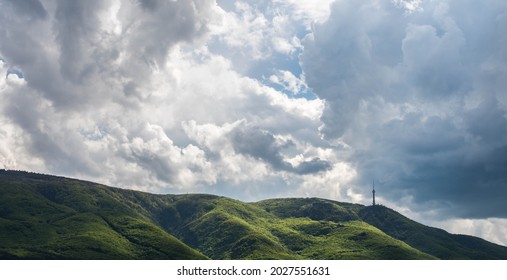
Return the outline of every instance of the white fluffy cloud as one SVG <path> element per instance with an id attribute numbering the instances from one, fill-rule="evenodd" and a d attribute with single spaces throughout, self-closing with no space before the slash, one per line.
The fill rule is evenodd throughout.
<path id="1" fill-rule="evenodd" d="M 292 10 L 291 15 L 294 19 L 301 20 L 308 27 L 315 23 L 320 23 L 325 21 L 328 19 L 330 12 L 330 5 L 337 0 L 317 0 L 313 1 L 297 0 L 274 0 L 273 2 L 285 8 L 288 8 Z"/>
<path id="2" fill-rule="evenodd" d="M 491 218 L 487 219 L 478 220 L 468 219 L 453 219 L 431 224 L 433 226 L 442 228 L 446 228 L 449 232 L 457 234 L 464 234 L 476 236 L 480 236 L 492 242 L 499 244 L 507 244 L 507 219 Z"/>
<path id="3" fill-rule="evenodd" d="M 269 80 L 273 83 L 281 86 L 287 91 L 295 95 L 308 90 L 308 86 L 306 84 L 304 80 L 304 76 L 300 78 L 295 76 L 292 72 L 284 70 L 280 70 L 275 74 L 270 76 Z"/>
<path id="4" fill-rule="evenodd" d="M 9 169 L 17 166 L 17 164 L 23 160 L 18 157 L 24 154 L 22 149 L 25 145 L 20 137 L 20 133 L 22 133 L 18 127 L 14 125 L 2 114 L 0 114 L 0 167 Z M 13 91 L 16 91 L 19 87 L 23 87 L 24 80 L 15 74 L 9 74 L 9 65 L 0 58 L 0 98 L 3 102 L 0 103 L 0 112 L 4 112 L 5 108 L 5 101 Z"/>
<path id="5" fill-rule="evenodd" d="M 218 11 L 221 16 L 219 21 L 211 25 L 211 33 L 215 35 L 211 45 L 218 52 L 231 59 L 238 68 L 245 72 L 249 70 L 250 64 L 254 64 L 272 57 L 272 54 L 277 52 L 286 54 L 294 52 L 299 46 L 299 42 L 296 37 L 291 37 L 292 29 L 286 15 L 277 15 L 267 12 L 268 7 L 264 10 L 260 10 L 257 6 L 247 2 L 237 1 L 231 1 L 230 10 L 219 9 Z"/>
<path id="6" fill-rule="evenodd" d="M 324 104 L 321 100 L 293 99 L 253 78 L 246 77 L 237 72 L 230 58 L 210 51 L 206 44 L 209 40 L 223 42 L 223 47 L 241 49 L 246 41 L 239 34 L 247 28 L 252 36 L 258 33 L 258 41 L 245 50 L 251 55 L 263 50 L 262 44 L 282 34 L 286 23 L 283 15 L 273 17 L 264 25 L 263 14 L 245 3 L 237 3 L 235 13 L 227 13 L 211 1 L 203 1 L 63 2 L 56 1 L 32 2 L 40 11 L 35 13 L 30 6 L 18 6 L 9 2 L 3 4 L 10 13 L 1 13 L 2 32 L 11 34 L 11 38 L 0 45 L 5 61 L 23 70 L 24 79 L 15 79 L 16 75 L 3 75 L 2 89 L 13 83 L 19 84 L 3 90 L 2 122 L 8 124 L 2 127 L 2 163 L 6 167 L 81 177 L 119 186 L 161 192 L 201 190 L 206 191 L 218 185 L 235 185 L 249 181 L 273 180 L 288 173 L 307 174 L 324 171 L 331 164 L 317 156 L 305 156 L 304 148 L 322 144 L 317 132 Z M 269 158 L 253 154 L 257 142 L 236 142 L 239 131 L 261 132 L 273 138 L 287 137 L 297 139 L 306 146 L 291 147 L 289 156 L 286 150 L 272 143 L 281 166 Z M 295 162 L 290 160 L 294 152 L 303 155 L 302 160 Z M 29 32 L 21 32 L 27 24 L 34 28 Z M 245 189 L 237 195 L 249 200 Z M 14 17 L 16 13 L 24 13 L 27 17 Z M 30 43 L 33 47 L 16 48 Z M 15 157 L 14 147 L 20 143 L 18 150 Z M 34 158 L 32 163 L 21 158 Z M 230 20 L 242 23 L 230 25 Z"/>

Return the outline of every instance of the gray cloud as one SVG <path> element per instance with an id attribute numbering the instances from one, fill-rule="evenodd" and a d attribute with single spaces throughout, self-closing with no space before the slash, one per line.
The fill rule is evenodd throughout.
<path id="1" fill-rule="evenodd" d="M 121 91 L 110 90 L 102 91 L 101 86 L 110 88 L 118 83 L 126 84 L 134 82 L 140 85 L 150 80 L 151 70 L 164 66 L 168 51 L 177 44 L 183 42 L 192 42 L 206 36 L 208 29 L 207 25 L 213 17 L 213 1 L 196 0 L 194 1 L 167 1 L 123 2 L 116 9 L 107 1 L 46 1 L 44 6 L 37 1 L 14 1 L 4 4 L 8 9 L 0 14 L 0 34 L 2 38 L 0 45 L 1 52 L 11 64 L 20 68 L 25 74 L 29 86 L 42 94 L 62 109 L 79 109 L 109 100 L 116 102 L 126 102 L 124 95 L 118 95 Z M 34 22 L 20 14 L 41 15 L 44 10 L 45 17 L 37 17 L 45 21 Z"/>
<path id="2" fill-rule="evenodd" d="M 231 132 L 231 141 L 236 152 L 250 156 L 258 160 L 264 161 L 274 169 L 280 171 L 285 171 L 300 174 L 308 174 L 321 172 L 331 168 L 331 164 L 318 158 L 314 158 L 310 160 L 302 162 L 296 166 L 294 166 L 285 160 L 282 154 L 282 150 L 294 144 L 290 141 L 284 142 L 277 141 L 274 135 L 266 131 L 251 127 L 240 127 Z"/>
<path id="3" fill-rule="evenodd" d="M 420 115 L 411 115 L 402 120 L 394 120 L 385 125 L 371 130 L 371 137 L 376 142 L 366 149 L 357 152 L 356 157 L 357 167 L 360 174 L 364 174 L 361 180 L 363 184 L 368 185 L 367 179 L 373 177 L 381 179 L 380 185 L 381 193 L 388 199 L 394 201 L 403 200 L 404 196 L 411 195 L 412 201 L 411 209 L 419 211 L 428 211 L 429 204 L 433 210 L 440 208 L 441 214 L 452 216 L 475 218 L 486 217 L 505 217 L 507 213 L 506 208 L 501 206 L 507 194 L 507 190 L 503 187 L 507 182 L 506 174 L 507 168 L 507 162 L 504 157 L 506 150 L 505 141 L 485 147 L 481 144 L 471 140 L 467 132 L 458 128 L 448 119 L 432 117 L 424 121 Z"/>
<path id="4" fill-rule="evenodd" d="M 28 150 L 32 157 L 37 157 L 44 158 L 46 164 L 49 169 L 54 170 L 68 174 L 82 174 L 99 175 L 96 164 L 91 160 L 87 154 L 87 150 L 79 138 L 72 129 L 70 130 L 61 120 L 51 109 L 47 108 L 45 102 L 30 90 L 26 90 L 15 95 L 8 96 L 4 101 L 13 105 L 9 106 L 5 112 L 6 116 L 26 132 L 27 138 L 29 145 Z M 59 124 L 57 131 L 53 125 L 47 123 L 48 119 Z"/>
<path id="5" fill-rule="evenodd" d="M 233 146 L 237 152 L 249 155 L 257 159 L 263 160 L 270 164 L 274 168 L 278 170 L 284 170 L 288 169 L 290 165 L 284 161 L 280 151 L 283 145 L 277 143 L 275 137 L 268 132 L 253 128 L 249 128 L 245 129 L 236 129 L 232 134 L 232 142 Z"/>
<path id="6" fill-rule="evenodd" d="M 41 2 L 37 0 L 26 0 L 22 1 L 12 0 L 2 0 L 0 3 L 0 7 L 5 8 L 9 7 L 9 6 L 13 8 L 16 14 L 28 16 L 30 18 L 34 19 L 43 20 L 47 18 L 48 14 Z M 7 7 L 3 6 L 2 4 L 6 5 Z"/>
<path id="7" fill-rule="evenodd" d="M 294 172 L 298 174 L 309 174 L 318 173 L 323 171 L 328 170 L 331 168 L 331 164 L 327 161 L 322 160 L 318 158 L 313 158 L 313 159 L 306 161 L 301 162 L 300 164 L 295 167 L 292 168 L 294 168 Z"/>
<path id="8" fill-rule="evenodd" d="M 443 216 L 470 217 L 507 217 L 507 209 L 503 204 L 507 196 L 507 163 L 505 159 L 507 143 L 507 90 L 505 82 L 499 80 L 500 76 L 506 77 L 507 57 L 504 52 L 507 47 L 505 31 L 507 4 L 501 1 L 492 1 L 487 4 L 470 1 L 423 2 L 422 9 L 408 14 L 387 0 L 372 6 L 371 1 L 337 1 L 333 6 L 329 21 L 315 27 L 314 36 L 305 40 L 305 52 L 302 57 L 308 84 L 318 96 L 327 100 L 325 112 L 321 119 L 324 124 L 322 132 L 327 139 L 340 139 L 351 147 L 348 159 L 357 169 L 359 175 L 356 184 L 369 187 L 372 177 L 379 179 L 385 198 L 395 202 L 411 198 L 411 208 L 423 212 L 430 206 Z"/>
<path id="9" fill-rule="evenodd" d="M 19 164 L 19 168 L 32 168 L 40 171 L 99 180 L 112 180 L 132 185 L 149 184 L 158 182 L 182 184 L 174 173 L 185 169 L 184 164 L 199 170 L 199 164 L 187 159 L 185 163 L 178 162 L 181 158 L 176 158 L 152 147 L 137 147 L 132 143 L 124 143 L 136 139 L 136 128 L 146 123 L 140 105 L 150 95 L 153 70 L 165 67 L 166 56 L 172 47 L 183 42 L 191 43 L 205 36 L 208 31 L 207 25 L 213 14 L 213 1 L 157 1 L 156 6 L 147 6 L 132 2 L 121 2 L 116 8 L 111 1 L 45 1 L 43 5 L 38 1 L 0 1 L 0 53 L 10 68 L 22 71 L 25 84 L 2 94 L 1 117 L 20 130 L 15 135 L 24 146 L 17 147 L 19 161 L 8 166 Z M 108 128 L 108 117 L 114 124 L 119 115 L 122 121 L 115 123 L 131 135 L 117 134 L 125 139 L 116 139 L 105 129 L 98 133 L 93 132 L 97 127 Z M 148 175 L 139 174 L 137 178 L 127 175 L 137 168 L 149 170 Z M 134 145 L 128 156 L 120 154 L 121 145 Z M 187 153 L 187 158 L 194 152 L 191 148 Z M 165 145 L 177 151 L 177 147 Z M 34 159 L 22 161 L 24 157 Z"/>
<path id="10" fill-rule="evenodd" d="M 56 10 L 54 27 L 56 31 L 56 43 L 60 50 L 59 57 L 59 66 L 61 76 L 66 80 L 76 84 L 89 82 L 92 74 L 97 71 L 97 61 L 93 59 L 92 52 L 96 47 L 94 44 L 92 36 L 97 33 L 100 27 L 100 22 L 97 14 L 101 10 L 103 1 L 78 1 L 59 1 Z"/>
<path id="11" fill-rule="evenodd" d="M 139 56 L 147 63 L 156 63 L 163 65 L 167 51 L 175 43 L 179 41 L 191 41 L 207 33 L 208 31 L 207 24 L 210 19 L 208 12 L 212 6 L 212 1 L 203 0 L 187 1 L 174 1 L 144 0 L 141 3 L 144 12 L 135 13 L 143 19 L 137 27 L 132 31 L 130 43 L 133 53 Z"/>
<path id="12" fill-rule="evenodd" d="M 239 74 L 228 57 L 212 53 L 205 43 L 228 41 L 215 38 L 211 28 L 227 30 L 250 42 L 241 31 L 241 26 L 227 26 L 226 16 L 238 17 L 232 14 L 223 15 L 214 0 L 174 1 L 71 1 L 50 0 L 42 2 L 46 17 L 40 17 L 34 2 L 21 8 L 7 3 L 9 13 L 0 12 L 0 46 L 1 55 L 7 62 L 2 70 L 19 69 L 24 75 L 20 81 L 2 81 L 2 90 L 10 83 L 20 83 L 2 93 L 3 102 L 0 108 L 0 121 L 9 123 L 9 127 L 1 130 L 3 134 L 16 136 L 15 140 L 0 139 L 3 165 L 95 180 L 114 185 L 145 189 L 149 186 L 155 191 L 185 188 L 190 189 L 219 184 L 234 185 L 251 180 L 259 182 L 284 180 L 279 171 L 302 175 L 328 171 L 333 163 L 326 160 L 334 156 L 317 148 L 324 143 L 316 133 L 323 104 L 320 100 L 292 99 L 258 81 Z M 229 126 L 243 120 L 270 133 L 263 135 L 251 134 L 258 142 L 234 142 L 228 132 Z M 247 34 L 262 43 L 264 36 L 279 36 L 270 31 L 271 26 L 247 17 L 252 8 L 238 10 L 262 33 Z M 273 135 L 282 135 L 296 140 L 294 144 L 280 145 Z M 19 143 L 19 161 L 13 162 L 13 152 L 7 152 L 13 143 Z M 181 124 L 194 122 L 195 131 L 185 131 Z M 277 30 L 282 35 L 290 39 L 293 35 Z M 287 150 L 296 151 L 290 159 L 286 154 Z M 250 190 L 242 190 L 244 197 L 248 198 Z M 263 19 L 262 11 L 255 11 L 259 19 Z M 270 39 L 261 45 L 272 45 Z M 37 20 L 25 15 L 33 13 Z M 286 188 L 298 186 L 287 183 Z M 298 177 L 291 182 L 301 182 Z M 283 15 L 278 21 L 287 19 Z"/>
<path id="13" fill-rule="evenodd" d="M 468 131 L 475 139 L 479 143 L 488 147 L 494 147 L 500 145 L 505 144 L 507 140 L 507 112 L 496 99 L 487 99 L 476 107 L 470 110 L 464 111 L 464 122 Z"/>

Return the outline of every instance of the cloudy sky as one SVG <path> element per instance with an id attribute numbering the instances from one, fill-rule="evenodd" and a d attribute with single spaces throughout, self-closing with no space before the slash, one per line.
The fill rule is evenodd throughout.
<path id="1" fill-rule="evenodd" d="M 507 244 L 507 3 L 503 0 L 265 0 L 247 1 L 225 0 L 108 0 L 84 1 L 0 0 L 0 168 L 19 169 L 87 179 L 109 185 L 158 193 L 206 192 L 251 201 L 274 197 L 314 196 L 365 204 L 371 204 L 371 182 L 375 178 L 378 201 L 416 220 L 457 233 L 473 234 L 501 244 Z"/>

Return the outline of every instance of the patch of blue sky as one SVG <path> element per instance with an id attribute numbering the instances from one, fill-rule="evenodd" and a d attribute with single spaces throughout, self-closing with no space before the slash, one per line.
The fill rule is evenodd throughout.
<path id="1" fill-rule="evenodd" d="M 109 136 L 108 130 L 105 126 L 99 125 L 94 128 L 89 130 L 83 129 L 79 131 L 80 135 L 89 140 L 93 141 L 97 141 L 101 140 L 107 136 L 108 134 Z"/>
<path id="2" fill-rule="evenodd" d="M 286 89 L 287 88 L 282 85 L 271 81 L 268 78 L 264 78 L 263 83 L 268 86 L 274 89 L 287 95 L 288 97 L 293 98 L 300 98 L 303 93 L 301 93 L 301 96 L 299 93 L 295 94 L 295 93 L 291 91 Z"/>
<path id="3" fill-rule="evenodd" d="M 11 75 L 16 75 L 18 78 L 23 79 L 24 79 L 25 76 L 22 70 L 14 68 L 9 68 L 6 73 L 6 79 L 9 75 L 13 74 Z"/>
<path id="4" fill-rule="evenodd" d="M 269 77 L 263 77 L 262 83 L 278 91 L 283 93 L 289 97 L 295 99 L 300 98 L 304 98 L 308 100 L 314 100 L 318 98 L 311 88 L 307 87 L 302 88 L 302 90 L 295 92 L 292 91 L 282 84 L 278 83 L 276 83 L 270 80 Z"/>
<path id="5" fill-rule="evenodd" d="M 299 56 L 302 51 L 303 50 L 299 49 L 294 54 L 288 55 L 277 53 L 273 55 L 270 59 L 264 61 L 260 61 L 251 66 L 247 74 L 249 77 L 254 78 L 260 81 L 264 84 L 273 88 L 285 94 L 291 98 L 304 98 L 310 100 L 318 99 L 317 97 L 311 88 L 306 86 L 300 88 L 300 91 L 294 92 L 286 87 L 282 84 L 272 82 L 269 78 L 273 75 L 277 75 L 281 71 L 288 71 L 298 79 L 302 79 L 304 73 L 299 61 Z"/>

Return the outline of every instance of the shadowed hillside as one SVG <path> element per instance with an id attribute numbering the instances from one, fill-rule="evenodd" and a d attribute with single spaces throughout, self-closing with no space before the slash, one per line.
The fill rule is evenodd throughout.
<path id="1" fill-rule="evenodd" d="M 364 208 L 358 213 L 362 220 L 378 228 L 393 237 L 405 242 L 413 247 L 442 259 L 507 259 L 507 248 L 472 236 L 451 234 L 441 229 L 426 226 L 411 220 L 405 217 L 393 210 L 383 206 L 376 205 Z"/>

